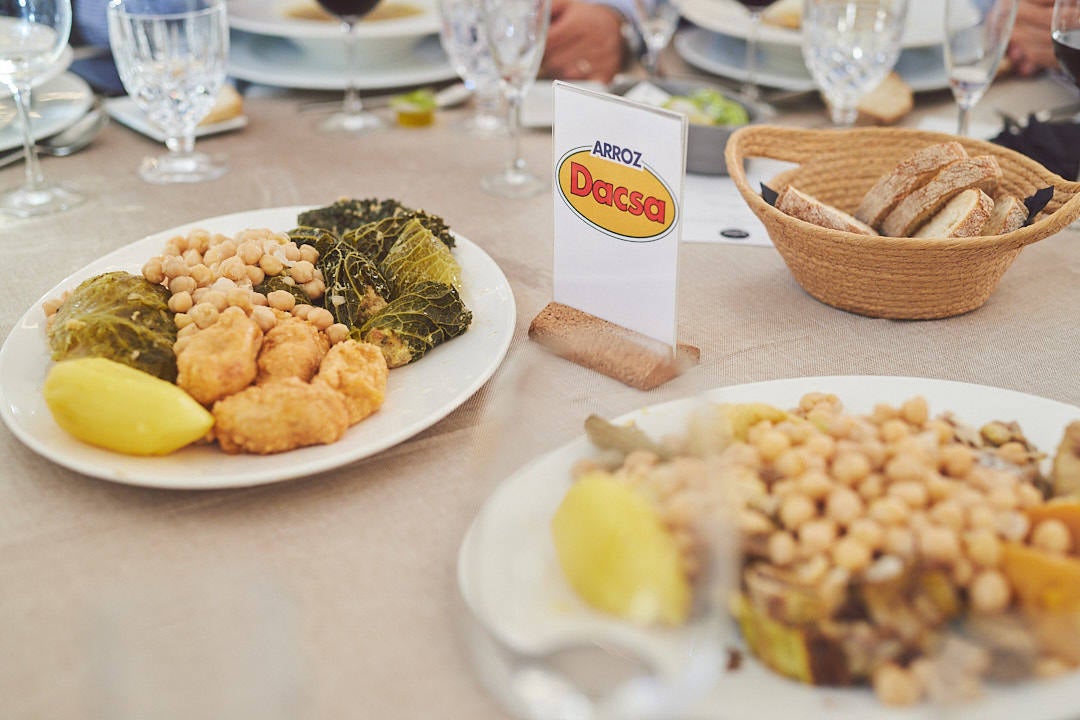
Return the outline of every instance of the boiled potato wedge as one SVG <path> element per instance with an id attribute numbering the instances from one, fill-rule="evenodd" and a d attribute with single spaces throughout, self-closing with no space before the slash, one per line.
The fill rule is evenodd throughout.
<path id="1" fill-rule="evenodd" d="M 43 389 L 45 402 L 58 425 L 73 436 L 86 443 L 125 454 L 147 456 L 168 454 L 205 436 L 213 425 L 213 416 L 189 395 L 177 386 L 144 372 L 105 358 L 81 358 L 56 363 L 49 371 Z"/>

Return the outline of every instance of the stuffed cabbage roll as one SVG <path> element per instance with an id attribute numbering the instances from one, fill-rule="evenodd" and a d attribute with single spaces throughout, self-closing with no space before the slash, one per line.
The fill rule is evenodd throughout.
<path id="1" fill-rule="evenodd" d="M 455 288 L 445 283 L 422 281 L 412 286 L 384 307 L 359 328 L 351 333 L 353 338 L 378 345 L 382 351 L 389 367 L 398 367 L 417 360 L 433 347 L 466 331 L 472 320 L 472 314 L 465 306 Z"/>

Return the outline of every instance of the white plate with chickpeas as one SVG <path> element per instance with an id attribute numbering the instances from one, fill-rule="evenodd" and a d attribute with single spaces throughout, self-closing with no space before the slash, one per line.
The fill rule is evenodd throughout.
<path id="1" fill-rule="evenodd" d="M 297 213 L 309 209 L 307 205 L 251 211 L 205 219 L 159 232 L 119 249 L 86 266 L 46 292 L 21 318 L 0 349 L 0 417 L 20 440 L 42 456 L 76 472 L 119 483 L 173 489 L 211 489 L 256 485 L 320 473 L 378 453 L 435 424 L 472 396 L 496 370 L 510 345 L 516 319 L 515 301 L 507 279 L 495 262 L 478 246 L 458 234 L 453 254 L 461 267 L 462 286 L 460 295 L 474 316 L 467 332 L 431 350 L 423 358 L 390 372 L 385 402 L 378 412 L 349 428 L 337 443 L 310 446 L 271 455 L 228 455 L 215 445 L 191 445 L 169 455 L 150 457 L 126 455 L 87 445 L 70 436 L 54 422 L 41 393 L 51 363 L 43 305 L 88 278 L 114 269 L 139 274 L 149 259 L 161 254 L 167 240 L 199 228 L 228 236 L 252 227 L 284 232 L 296 226 Z"/>
<path id="2" fill-rule="evenodd" d="M 648 666 L 674 669 L 695 647 L 691 626 L 663 629 L 642 627 L 594 609 L 579 598 L 561 572 L 552 537 L 552 518 L 573 482 L 572 474 L 600 452 L 584 437 L 539 458 L 505 480 L 491 495 L 467 531 L 458 556 L 458 588 L 475 619 L 487 632 L 523 656 L 543 656 L 570 647 L 615 645 Z M 923 415 L 933 422 L 947 411 L 964 424 L 978 427 L 995 420 L 1018 422 L 1026 438 L 1039 450 L 1052 457 L 1068 424 L 1080 420 L 1080 407 L 1014 391 L 939 379 L 875 376 L 835 376 L 786 379 L 713 389 L 700 397 L 651 406 L 612 421 L 620 425 L 631 421 L 653 439 L 686 434 L 688 416 L 704 403 L 766 403 L 782 409 L 797 408 L 806 393 L 835 393 L 848 414 L 870 415 L 880 403 L 892 406 L 897 416 Z M 840 688 L 806 685 L 775 674 L 751 655 L 732 622 L 723 644 L 738 649 L 741 661 L 720 672 L 714 687 L 678 717 L 717 720 L 759 720 L 763 718 L 878 720 L 955 717 L 1009 720 L 1016 718 L 1047 720 L 1075 718 L 1080 701 L 1080 671 L 1065 672 L 1050 679 L 1028 680 L 1007 684 L 983 683 L 981 695 L 951 709 L 924 700 L 904 707 L 887 706 L 869 686 Z M 480 660 L 485 676 L 491 671 L 492 656 Z M 832 510 L 827 502 L 819 510 L 824 514 Z M 849 467 L 841 473 L 859 473 L 857 468 Z"/>

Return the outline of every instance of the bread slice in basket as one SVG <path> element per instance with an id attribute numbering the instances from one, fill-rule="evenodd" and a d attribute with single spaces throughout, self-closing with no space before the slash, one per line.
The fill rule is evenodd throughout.
<path id="1" fill-rule="evenodd" d="M 988 192 L 993 192 L 1003 177 L 999 164 L 993 156 L 985 156 L 956 160 L 942 168 L 929 182 L 906 195 L 882 221 L 880 229 L 883 235 L 895 237 L 911 237 L 916 230 L 954 197 L 965 190 L 975 188 Z"/>
<path id="2" fill-rule="evenodd" d="M 847 213 L 823 202 L 799 190 L 791 185 L 786 185 L 779 194 L 775 204 L 777 209 L 787 214 L 813 224 L 830 229 L 874 236 L 878 234 L 874 229 Z"/>
<path id="3" fill-rule="evenodd" d="M 870 226 L 877 227 L 905 196 L 925 184 L 946 166 L 955 161 L 969 157 L 960 142 L 950 141 L 931 145 L 914 153 L 902 161 L 892 170 L 881 177 L 866 194 L 855 213 L 855 217 Z"/>
<path id="4" fill-rule="evenodd" d="M 997 197 L 991 216 L 978 234 L 987 236 L 998 235 L 1012 232 L 1023 226 L 1027 218 L 1028 211 L 1023 202 L 1014 196 L 1006 196 Z"/>
<path id="5" fill-rule="evenodd" d="M 919 229 L 915 236 L 919 238 L 950 238 L 971 237 L 979 235 L 994 210 L 994 200 L 988 195 L 977 187 L 964 191 L 952 198 L 941 210 Z"/>

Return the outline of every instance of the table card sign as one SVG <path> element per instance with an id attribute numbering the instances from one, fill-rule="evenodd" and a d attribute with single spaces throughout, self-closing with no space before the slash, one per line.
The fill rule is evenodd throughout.
<path id="1" fill-rule="evenodd" d="M 688 121 L 684 115 L 558 82 L 554 86 L 554 259 L 553 302 L 533 321 L 529 335 L 567 358 L 644 390 L 676 376 L 686 360 L 697 361 L 697 349 L 677 344 L 678 261 Z"/>

